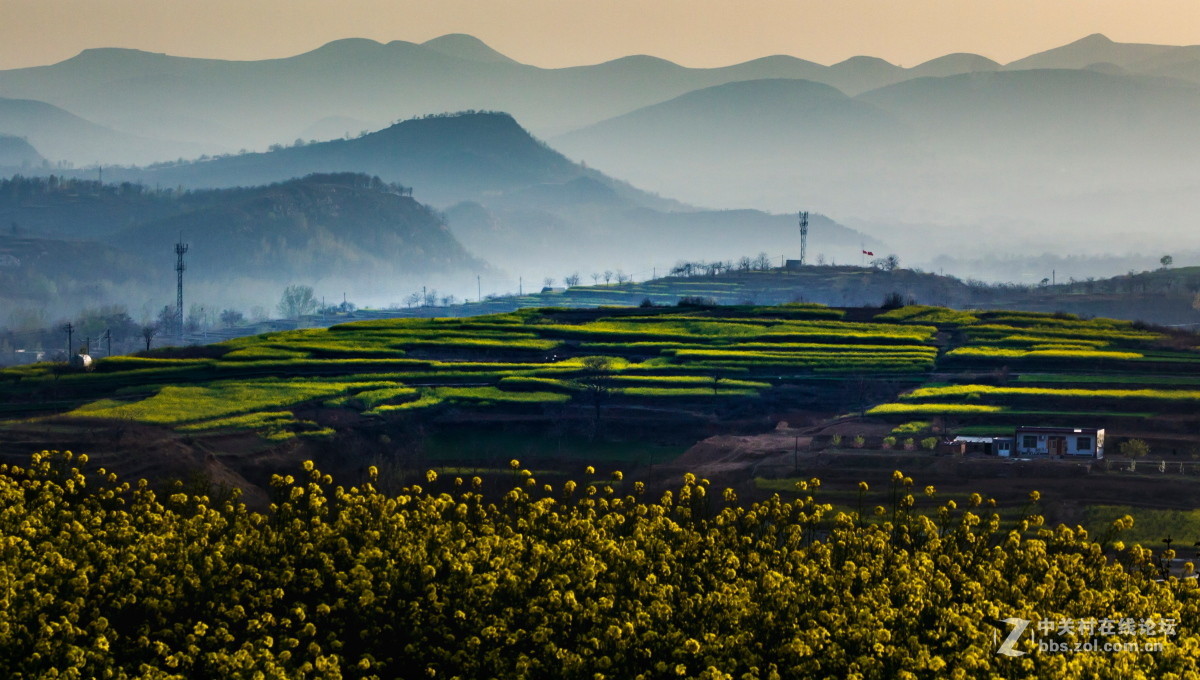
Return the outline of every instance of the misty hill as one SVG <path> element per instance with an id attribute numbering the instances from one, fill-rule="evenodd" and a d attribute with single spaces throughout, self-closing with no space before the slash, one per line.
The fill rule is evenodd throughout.
<path id="1" fill-rule="evenodd" d="M 145 263 L 137 256 L 114 247 L 92 241 L 68 240 L 15 236 L 5 229 L 0 231 L 0 327 L 19 325 L 18 319 L 49 324 L 57 310 L 98 306 L 126 296 L 131 287 L 144 287 L 149 280 Z"/>
<path id="2" fill-rule="evenodd" d="M 187 281 L 211 305 L 271 303 L 285 284 L 326 285 L 329 294 L 347 292 L 362 300 L 393 294 L 396 289 L 489 271 L 488 265 L 467 252 L 451 233 L 439 214 L 410 197 L 405 189 L 364 175 L 326 173 L 266 186 L 204 191 L 155 190 L 132 184 L 115 185 L 75 180 L 16 179 L 0 182 L 0 215 L 12 221 L 4 236 L 15 242 L 71 244 L 74 261 L 52 272 L 26 268 L 28 255 L 12 251 L 15 281 L 9 290 L 23 291 L 5 303 L 40 305 L 60 309 L 116 301 L 131 307 L 146 300 L 166 304 L 173 277 L 173 246 L 180 238 L 189 243 Z M 0 309 L 0 318 L 6 317 L 10 309 Z M 47 252 L 69 252 L 56 246 Z"/>
<path id="3" fill-rule="evenodd" d="M 1200 114 L 1200 87 L 1146 76 L 1107 74 L 1089 70 L 1034 70 L 974 74 L 908 81 L 859 96 L 916 128 L 928 156 L 916 160 L 923 173 L 898 174 L 891 187 L 964 216 L 1004 215 L 1056 227 L 1059 237 L 1087 235 L 1094 239 L 1111 239 L 1139 224 L 1145 232 L 1161 234 L 1159 243 L 1173 243 L 1200 206 L 1195 190 L 1199 181 L 1194 171 L 1200 140 L 1181 132 L 1190 129 Z M 930 193 L 931 178 L 936 178 L 937 193 Z M 1038 230 L 1047 250 L 1046 230 Z"/>
<path id="4" fill-rule="evenodd" d="M 472 36 L 464 34 L 447 34 L 422 43 L 422 47 L 428 48 L 446 55 L 462 59 L 487 63 L 499 63 L 516 64 L 517 62 L 493 49 L 480 40 Z"/>
<path id="5" fill-rule="evenodd" d="M 156 141 L 117 131 L 84 119 L 58 107 L 37 100 L 0 98 L 0 133 L 25 138 L 44 156 L 51 161 L 70 159 L 85 163 L 137 163 L 165 157 L 159 154 L 190 155 L 200 153 L 200 146 Z"/>
<path id="6" fill-rule="evenodd" d="M 907 258 L 926 260 L 939 251 L 963 254 L 963 248 L 1012 253 L 1104 253 L 1136 230 L 1154 248 L 1175 247 L 1200 207 L 1200 179 L 1194 171 L 1200 141 L 1188 132 L 1200 113 L 1200 88 L 1181 81 L 1128 73 L 1119 76 L 1086 69 L 997 71 L 981 68 L 974 73 L 911 79 L 849 98 L 814 85 L 779 80 L 725 85 L 698 91 L 552 139 L 557 148 L 644 187 L 696 204 L 727 205 L 741 202 L 780 212 L 803 206 L 836 216 L 897 246 Z M 922 229 L 908 239 L 909 225 Z"/>
<path id="7" fill-rule="evenodd" d="M 1085 153 L 1106 147 L 1129 145 L 1131 153 L 1157 140 L 1155 151 L 1165 151 L 1181 142 L 1177 131 L 1200 112 L 1200 88 L 1147 77 L 1114 75 L 1092 70 L 1045 70 L 979 73 L 934 79 L 915 79 L 861 95 L 857 98 L 897 115 L 915 127 L 943 136 L 951 134 L 985 135 L 1006 147 L 1015 141 L 1038 146 L 1050 152 Z"/>
<path id="8" fill-rule="evenodd" d="M 254 271 L 265 277 L 302 276 L 312 280 L 347 275 L 383 277 L 398 271 L 425 274 L 463 270 L 480 270 L 486 266 L 466 253 L 434 212 L 393 187 L 363 175 L 316 175 L 263 187 L 204 192 L 183 201 L 192 210 L 126 228 L 112 237 L 112 243 L 147 258 L 170 252 L 181 233 L 190 244 L 191 271 L 214 277 Z"/>
<path id="9" fill-rule="evenodd" d="M 739 195 L 750 205 L 766 205 L 776 210 L 807 206 L 828 210 L 828 196 L 850 174 L 870 172 L 883 156 L 905 146 L 911 134 L 907 124 L 870 103 L 852 99 L 830 86 L 809 81 L 774 79 L 732 83 L 696 91 L 553 139 L 554 146 L 636 183 L 700 204 L 728 205 Z"/>
<path id="10" fill-rule="evenodd" d="M 1049 69 L 1083 69 L 1093 64 L 1108 63 L 1123 67 L 1129 67 L 1140 61 L 1164 55 L 1180 48 L 1172 46 L 1125 43 L 1117 43 L 1101 34 L 1093 34 L 1066 45 L 1041 52 L 1010 63 L 1004 66 L 1004 70 Z"/>
<path id="11" fill-rule="evenodd" d="M 29 142 L 23 138 L 14 135 L 0 134 L 0 166 L 18 167 L 44 164 L 45 160 Z"/>
<path id="12" fill-rule="evenodd" d="M 561 183 L 589 173 L 535 140 L 508 115 L 495 113 L 475 113 L 459 115 L 427 117 L 405 121 L 359 138 L 333 141 L 151 169 L 141 175 L 148 181 L 196 187 L 226 187 L 264 184 L 317 172 L 363 172 L 410 186 L 423 201 L 439 204 L 526 187 L 532 184 Z"/>
<path id="13" fill-rule="evenodd" d="M 138 171 L 125 171 L 118 176 L 147 184 L 192 187 L 258 185 L 315 172 L 363 171 L 411 187 L 417 200 L 447 207 L 450 227 L 467 249 L 510 273 L 537 270 L 539 279 L 550 268 L 623 268 L 632 272 L 670 264 L 681 258 L 725 258 L 732 255 L 791 252 L 797 246 L 793 219 L 777 221 L 754 211 L 709 213 L 645 192 L 574 162 L 533 138 L 508 115 L 499 113 L 469 113 L 413 119 L 362 137 Z M 839 225 L 817 237 L 848 248 L 865 238 Z M 831 87 L 808 83 L 825 97 L 849 101 Z M 850 102 L 851 108 L 870 109 Z"/>
<path id="14" fill-rule="evenodd" d="M 1001 64 L 980 55 L 965 53 L 955 53 L 927 61 L 909 70 L 909 74 L 913 77 L 943 77 L 960 74 L 1000 70 Z"/>
<path id="15" fill-rule="evenodd" d="M 245 62 L 186 58 L 126 49 L 92 49 L 54 65 L 0 71 L 0 93 L 48 102 L 125 134 L 200 144 L 192 155 L 233 152 L 241 148 L 261 149 L 272 143 L 292 144 L 295 134 L 328 117 L 367 121 L 373 130 L 399 118 L 466 109 L 507 110 L 540 136 L 554 136 L 699 89 L 742 80 L 801 79 L 827 83 L 851 95 L 914 77 L 970 72 L 987 68 L 984 58 L 954 55 L 910 69 L 862 55 L 831 66 L 779 54 L 719 68 L 688 68 L 657 58 L 636 54 L 600 64 L 548 70 L 515 62 L 473 37 L 455 34 L 417 44 L 398 40 L 386 44 L 364 39 L 340 40 L 289 58 Z M 117 157 L 91 157 L 81 154 L 63 157 L 80 162 L 113 162 Z M 165 145 L 156 160 L 174 159 L 181 154 Z M 337 130 L 337 136 L 362 129 Z"/>

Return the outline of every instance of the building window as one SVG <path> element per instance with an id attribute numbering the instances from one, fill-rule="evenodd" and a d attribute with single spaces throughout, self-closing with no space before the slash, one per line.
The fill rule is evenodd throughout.
<path id="1" fill-rule="evenodd" d="M 1078 437 L 1076 444 L 1076 451 L 1086 451 L 1091 450 L 1092 445 L 1090 437 Z"/>
<path id="2" fill-rule="evenodd" d="M 1037 437 L 1033 435 L 1024 435 L 1022 439 L 1022 448 L 1029 449 L 1033 449 L 1037 448 Z"/>

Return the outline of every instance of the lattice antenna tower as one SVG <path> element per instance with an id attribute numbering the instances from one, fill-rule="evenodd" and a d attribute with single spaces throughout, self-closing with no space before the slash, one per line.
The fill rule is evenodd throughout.
<path id="1" fill-rule="evenodd" d="M 799 227 L 801 239 L 800 264 L 805 266 L 806 262 L 807 239 L 809 222 L 809 213 L 805 211 L 798 212 L 799 222 Z"/>
<path id="2" fill-rule="evenodd" d="M 183 274 L 186 269 L 184 256 L 188 251 L 189 245 L 182 242 L 180 235 L 180 241 L 175 244 L 175 252 L 177 255 L 177 262 L 175 268 L 177 272 L 177 307 L 176 311 L 177 319 L 177 326 L 179 337 L 182 338 L 184 325 L 183 288 Z"/>

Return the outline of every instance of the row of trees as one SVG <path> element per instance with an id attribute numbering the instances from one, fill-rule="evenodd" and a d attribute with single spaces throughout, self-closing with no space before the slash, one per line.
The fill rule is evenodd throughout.
<path id="1" fill-rule="evenodd" d="M 682 261 L 676 264 L 670 271 L 670 276 L 679 277 L 708 276 L 712 277 L 731 272 L 767 271 L 772 268 L 770 257 L 763 251 L 755 257 L 743 256 L 736 261 L 732 260 L 707 262 L 703 261 Z"/>

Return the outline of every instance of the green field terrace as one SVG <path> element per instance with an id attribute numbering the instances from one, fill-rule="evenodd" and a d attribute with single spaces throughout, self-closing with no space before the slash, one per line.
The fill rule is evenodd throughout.
<path id="1" fill-rule="evenodd" d="M 901 424 L 942 418 L 972 429 L 1032 422 L 1081 424 L 1118 418 L 1189 417 L 1200 402 L 1200 359 L 1195 336 L 1115 320 L 1004 311 L 976 313 L 916 305 L 890 310 L 790 304 L 775 306 L 618 307 L 591 309 L 540 308 L 467 318 L 384 319 L 252 336 L 201 347 L 171 348 L 98 360 L 92 372 L 71 372 L 60 364 L 37 364 L 0 371 L 0 414 L 12 422 L 65 417 L 76 421 L 145 423 L 190 433 L 254 431 L 269 439 L 333 436 L 335 430 L 298 415 L 316 408 L 347 410 L 366 418 L 383 419 L 455 412 L 580 418 L 621 407 L 656 409 L 668 420 L 672 413 L 809 410 L 831 416 L 854 413 Z"/>

